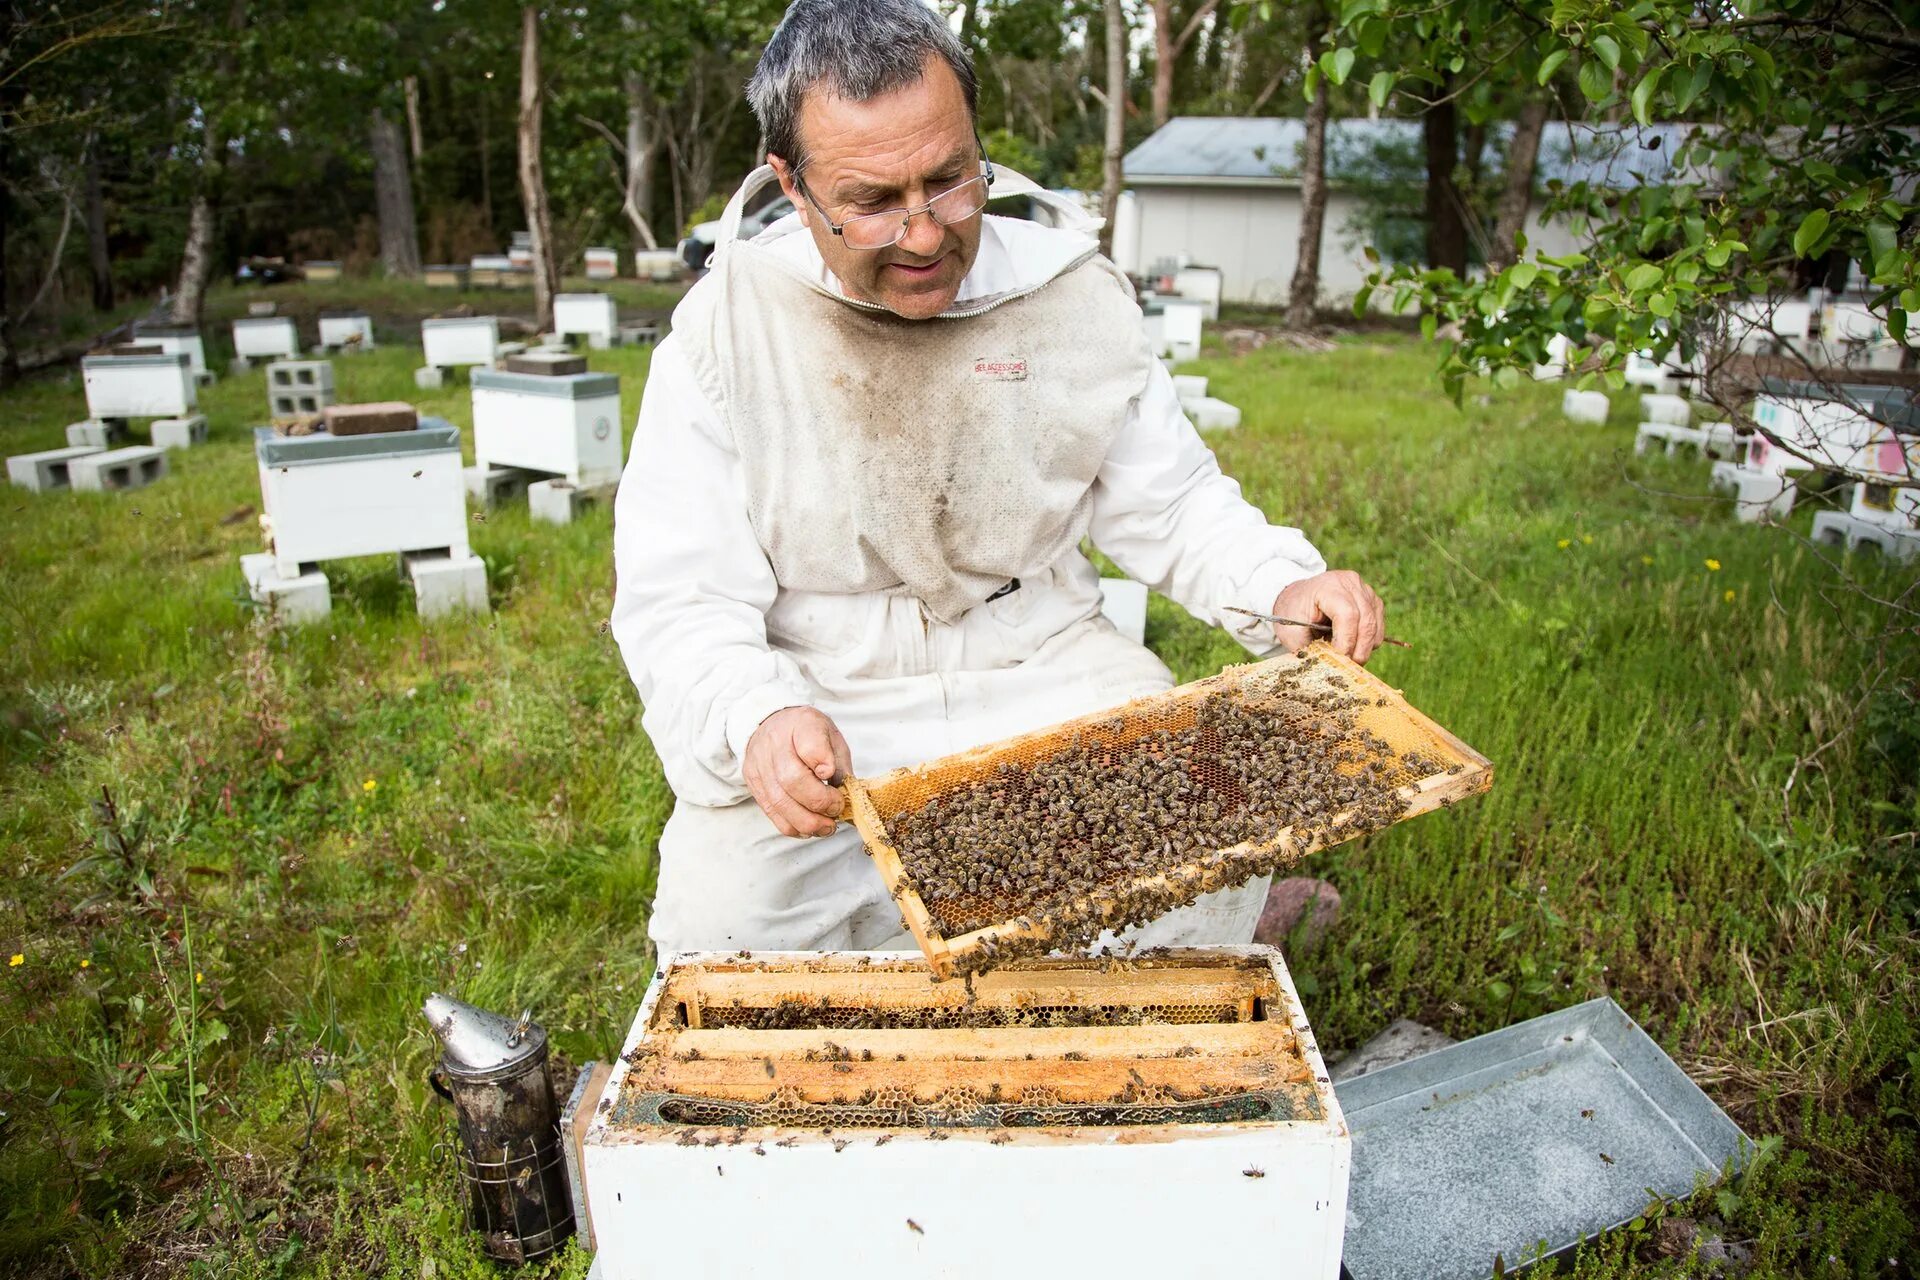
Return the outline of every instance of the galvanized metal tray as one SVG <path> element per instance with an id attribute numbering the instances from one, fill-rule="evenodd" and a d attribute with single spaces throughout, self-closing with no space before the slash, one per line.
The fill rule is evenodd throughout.
<path id="1" fill-rule="evenodd" d="M 1679 1197 L 1744 1161 L 1750 1144 L 1740 1130 L 1611 999 L 1602 997 L 1342 1082 L 1335 1090 L 1354 1136 L 1353 1168 L 1343 1266 L 1352 1280 L 1476 1280 L 1493 1274 L 1497 1257 L 1508 1273 L 1540 1256 L 1556 1256 L 1637 1216 L 1652 1195 Z"/>

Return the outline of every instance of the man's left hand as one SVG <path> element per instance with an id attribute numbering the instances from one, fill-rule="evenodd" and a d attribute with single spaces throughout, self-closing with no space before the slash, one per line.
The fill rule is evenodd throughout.
<path id="1" fill-rule="evenodd" d="M 1385 636 L 1384 603 L 1356 572 L 1340 570 L 1323 573 L 1291 584 L 1276 599 L 1270 613 L 1306 623 L 1329 623 L 1333 627 L 1329 641 L 1332 648 L 1364 665 Z M 1295 652 L 1304 647 L 1315 634 L 1305 628 L 1274 625 L 1277 643 Z"/>

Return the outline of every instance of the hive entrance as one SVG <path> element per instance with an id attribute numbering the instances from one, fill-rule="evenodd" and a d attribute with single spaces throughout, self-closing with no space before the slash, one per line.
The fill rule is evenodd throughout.
<path id="1" fill-rule="evenodd" d="M 1407 705 L 1395 691 L 1322 645 L 1303 660 L 1289 655 L 1132 702 L 1118 710 L 851 785 L 853 818 L 937 974 L 976 972 L 1013 956 L 1068 948 L 1160 915 L 1207 892 L 1288 866 L 1310 851 L 1377 829 L 1487 787 L 1491 773 L 1484 759 Z"/>
<path id="2" fill-rule="evenodd" d="M 1289 1001 L 1268 965 L 1233 955 L 1174 953 L 1131 962 L 1027 961 L 977 978 L 970 993 L 958 984 L 934 984 L 919 962 L 841 957 L 712 959 L 670 971 L 641 1046 L 632 1054 L 617 1113 L 625 1124 L 797 1128 L 1051 1128 L 1059 1126 L 1203 1123 L 1305 1117 L 1320 1107 L 1291 1025 Z"/>

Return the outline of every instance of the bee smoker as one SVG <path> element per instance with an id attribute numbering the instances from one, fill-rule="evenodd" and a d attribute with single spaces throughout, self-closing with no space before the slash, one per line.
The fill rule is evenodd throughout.
<path id="1" fill-rule="evenodd" d="M 459 1175 L 467 1195 L 469 1227 L 483 1234 L 485 1252 L 495 1260 L 520 1263 L 542 1259 L 562 1247 L 575 1228 L 556 1105 L 548 1073 L 549 1046 L 546 1034 L 525 1012 L 516 1020 L 489 1013 L 437 992 L 425 1002 L 424 1011 L 443 1047 L 442 1058 L 427 1078 L 436 1092 L 453 1104 L 457 1118 Z"/>

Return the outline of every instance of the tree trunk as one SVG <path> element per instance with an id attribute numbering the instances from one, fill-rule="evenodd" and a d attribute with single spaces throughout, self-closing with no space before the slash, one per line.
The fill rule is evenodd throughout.
<path id="1" fill-rule="evenodd" d="M 226 139 L 214 122 L 216 113 L 207 112 L 203 129 L 204 151 L 194 193 L 190 201 L 188 230 L 177 288 L 170 307 L 169 320 L 173 324 L 198 325 L 207 283 L 211 271 L 218 206 L 224 179 Z M 222 82 L 230 82 L 233 75 L 233 48 L 237 41 L 229 40 L 216 58 L 216 69 Z M 246 26 L 246 0 L 229 0 L 228 30 L 236 36 Z"/>
<path id="2" fill-rule="evenodd" d="M 190 202 L 188 230 L 176 290 L 170 305 L 169 322 L 181 325 L 198 325 L 212 262 L 215 210 L 213 202 L 205 187 L 208 179 L 203 172 L 201 190 L 195 192 Z"/>
<path id="3" fill-rule="evenodd" d="M 412 163 L 417 166 L 422 159 L 424 147 L 421 120 L 418 77 L 406 76 L 403 83 L 406 116 L 408 124 Z"/>
<path id="4" fill-rule="evenodd" d="M 12 222 L 12 200 L 4 166 L 0 164 L 0 390 L 16 384 L 22 372 L 17 342 L 17 333 L 13 318 L 13 301 L 6 264 L 7 234 Z M 4 97 L 4 87 L 0 85 L 0 97 Z"/>
<path id="5" fill-rule="evenodd" d="M 1427 223 L 1427 258 L 1429 268 L 1451 268 L 1458 275 L 1464 276 L 1467 265 L 1468 244 L 1459 195 L 1454 182 L 1454 171 L 1458 162 L 1458 128 L 1454 102 L 1445 100 L 1429 108 L 1423 115 L 1427 176 L 1425 203 Z M 1451 92 L 1450 78 L 1439 87 L 1443 95 Z"/>
<path id="6" fill-rule="evenodd" d="M 1508 152 L 1504 188 L 1497 207 L 1495 230 L 1487 264 L 1489 273 L 1502 271 L 1517 259 L 1516 238 L 1524 229 L 1530 209 L 1539 149 L 1550 105 L 1544 98 L 1524 103 Z"/>
<path id="7" fill-rule="evenodd" d="M 382 267 L 391 278 L 417 278 L 421 272 L 421 259 L 415 215 L 410 167 L 400 126 L 376 106 L 371 113 L 369 132 L 373 164 Z"/>
<path id="8" fill-rule="evenodd" d="M 649 221 L 652 202 L 656 141 L 646 108 L 644 84 L 637 72 L 628 71 L 623 78 L 627 103 L 625 174 L 623 209 L 634 228 L 634 249 L 658 249 L 658 243 Z M 756 156 L 765 154 L 763 148 Z"/>
<path id="9" fill-rule="evenodd" d="M 490 235 L 494 227 L 491 182 L 489 117 L 485 83 L 483 80 L 480 87 L 479 139 L 482 221 Z"/>
<path id="10" fill-rule="evenodd" d="M 85 215 L 92 282 L 92 300 L 95 310 L 108 311 L 114 307 L 114 290 L 108 241 L 97 139 L 89 139 L 85 160 Z"/>
<path id="11" fill-rule="evenodd" d="M 533 262 L 536 323 L 540 332 L 552 331 L 554 296 L 558 291 L 559 280 L 541 158 L 541 129 L 542 99 L 540 83 L 537 7 L 530 5 L 523 9 L 521 74 L 518 127 L 519 176 L 524 207 L 529 226 Z"/>
<path id="12" fill-rule="evenodd" d="M 1156 130 L 1165 126 L 1169 119 L 1176 54 L 1172 29 L 1172 0 L 1152 0 L 1154 19 L 1154 37 L 1155 61 L 1151 100 L 1152 122 Z"/>
<path id="13" fill-rule="evenodd" d="M 1126 18 L 1121 0 L 1105 0 L 1106 112 L 1104 139 L 1104 180 L 1102 204 L 1103 225 L 1100 235 L 1101 251 L 1111 258 L 1113 254 L 1114 223 L 1124 178 L 1122 165 L 1124 141 L 1125 109 L 1128 99 L 1126 79 Z"/>
<path id="14" fill-rule="evenodd" d="M 1300 155 L 1301 169 L 1301 218 L 1295 269 L 1289 289 L 1286 323 L 1289 328 L 1303 330 L 1312 327 L 1317 310 L 1322 239 L 1328 195 L 1325 171 L 1325 142 L 1329 109 L 1329 86 L 1326 76 L 1319 76 L 1315 93 L 1307 108 Z M 1309 36 L 1305 54 L 1310 65 L 1320 57 L 1326 14 L 1316 6 L 1308 15 Z"/>

